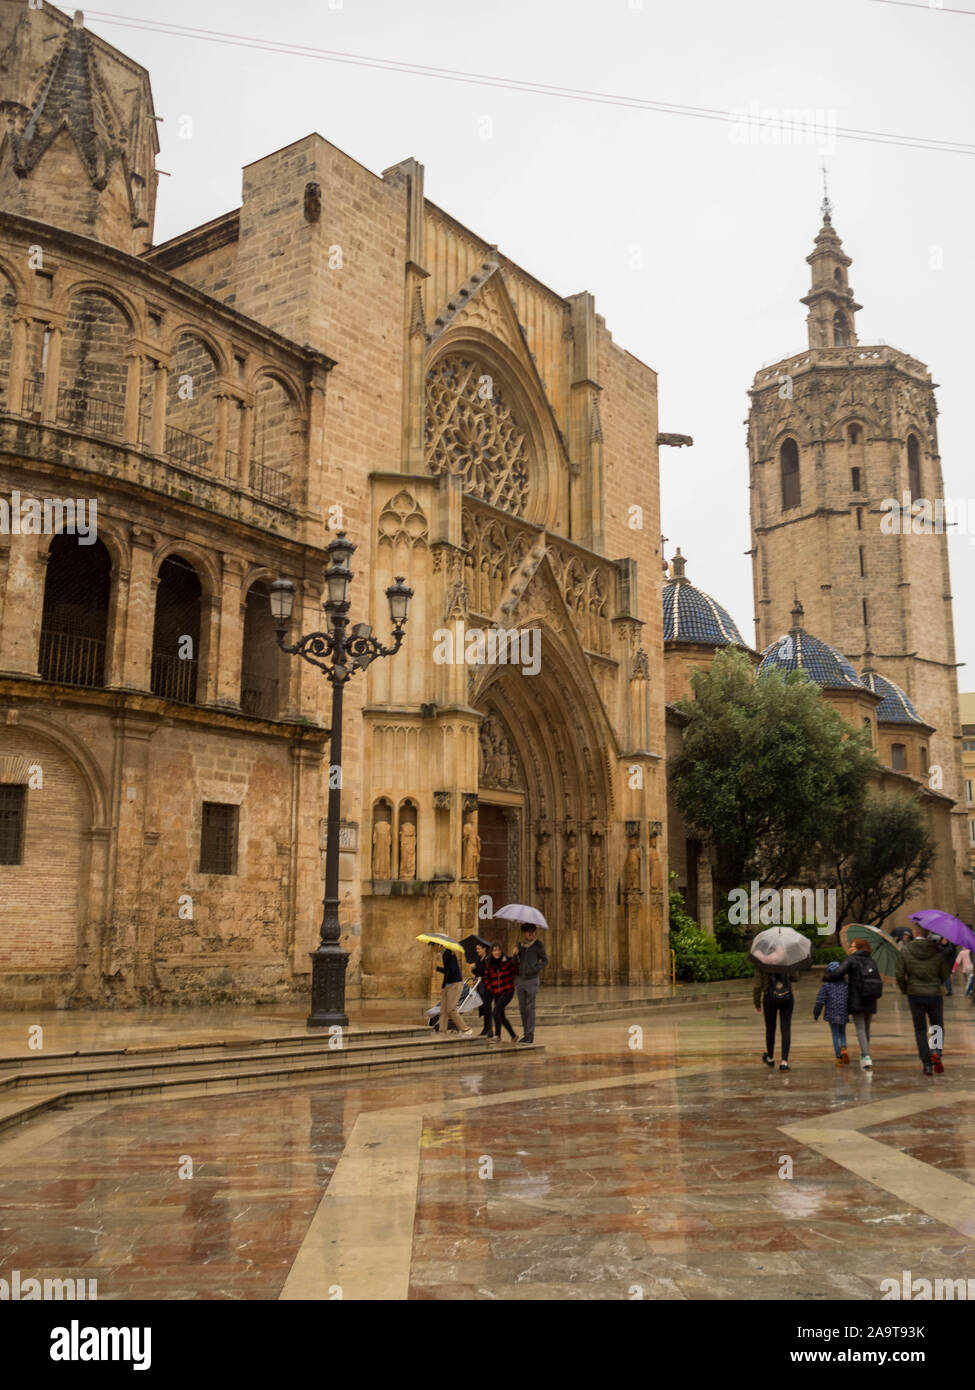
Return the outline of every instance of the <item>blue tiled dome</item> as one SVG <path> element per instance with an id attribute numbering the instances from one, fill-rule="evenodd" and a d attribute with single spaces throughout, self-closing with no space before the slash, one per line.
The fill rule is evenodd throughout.
<path id="1" fill-rule="evenodd" d="M 793 629 L 769 645 L 763 652 L 763 659 L 759 667 L 759 675 L 775 669 L 785 672 L 801 669 L 813 681 L 825 689 L 864 689 L 863 685 L 852 666 L 840 652 L 805 631 L 802 626 L 802 608 L 798 601 L 793 611 Z"/>
<path id="2" fill-rule="evenodd" d="M 719 645 L 745 645 L 736 625 L 726 610 L 707 594 L 693 586 L 683 573 L 686 561 L 678 548 L 673 560 L 674 577 L 665 583 L 663 589 L 663 634 L 665 642 L 680 641 Z"/>
<path id="3" fill-rule="evenodd" d="M 882 698 L 881 704 L 877 706 L 876 715 L 878 722 L 924 725 L 911 701 L 900 687 L 871 669 L 861 672 L 861 680 L 864 685 Z"/>

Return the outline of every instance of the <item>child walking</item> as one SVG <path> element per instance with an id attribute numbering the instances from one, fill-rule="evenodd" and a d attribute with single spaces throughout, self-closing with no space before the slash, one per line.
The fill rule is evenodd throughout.
<path id="1" fill-rule="evenodd" d="M 846 979 L 834 979 L 840 969 L 840 963 L 835 961 L 828 964 L 814 1004 L 813 1017 L 817 1022 L 822 1012 L 830 1026 L 837 1068 L 850 1063 L 846 1045 L 846 1026 L 848 1018 L 849 991 Z"/>

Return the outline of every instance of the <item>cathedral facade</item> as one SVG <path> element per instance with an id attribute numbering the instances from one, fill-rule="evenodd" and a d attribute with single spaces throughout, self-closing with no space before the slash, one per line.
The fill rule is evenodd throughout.
<path id="1" fill-rule="evenodd" d="M 331 688 L 315 669 L 277 648 L 267 588 L 280 575 L 297 585 L 292 637 L 322 628 L 324 549 L 339 530 L 355 543 L 350 617 L 388 640 L 387 586 L 402 575 L 414 593 L 402 651 L 362 672 L 346 689 L 342 761 L 341 908 L 350 997 L 424 994 L 432 966 L 418 931 L 501 933 L 490 914 L 506 902 L 531 901 L 547 914 L 553 982 L 660 982 L 666 974 L 666 835 L 656 374 L 615 344 L 588 292 L 561 297 L 423 196 L 423 168 L 411 158 L 377 176 L 315 134 L 246 167 L 240 208 L 153 246 L 156 138 L 148 73 L 50 6 L 3 8 L 0 50 L 5 85 L 0 167 L 0 473 L 8 523 L 0 528 L 0 878 L 0 1005 L 283 998 L 306 991 L 321 916 Z"/>

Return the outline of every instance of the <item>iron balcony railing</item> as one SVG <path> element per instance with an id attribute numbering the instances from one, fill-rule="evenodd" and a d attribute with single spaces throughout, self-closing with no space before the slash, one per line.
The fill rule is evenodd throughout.
<path id="1" fill-rule="evenodd" d="M 286 474 L 252 460 L 250 467 L 250 487 L 262 497 L 273 502 L 285 503 L 289 500 L 290 480 Z"/>
<path id="2" fill-rule="evenodd" d="M 242 677 L 240 706 L 244 713 L 261 718 L 274 718 L 277 710 L 278 681 L 244 672 Z"/>
<path id="3" fill-rule="evenodd" d="M 105 644 L 103 640 L 90 637 L 41 629 L 39 667 L 42 679 L 55 683 L 89 687 L 101 687 L 104 683 Z"/>
<path id="4" fill-rule="evenodd" d="M 83 428 L 102 434 L 120 438 L 124 435 L 125 408 L 114 402 L 91 396 L 73 388 L 59 387 L 57 396 L 56 421 L 74 428 Z"/>
<path id="5" fill-rule="evenodd" d="M 197 671 L 197 661 L 193 659 L 185 659 L 167 654 L 154 652 L 152 657 L 151 676 L 151 687 L 152 693 L 162 698 L 184 703 L 194 703 L 196 699 Z"/>

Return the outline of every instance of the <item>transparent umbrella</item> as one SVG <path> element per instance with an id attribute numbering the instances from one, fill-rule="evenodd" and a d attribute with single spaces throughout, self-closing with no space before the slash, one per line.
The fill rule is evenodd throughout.
<path id="1" fill-rule="evenodd" d="M 790 927 L 774 926 L 759 932 L 752 941 L 748 957 L 763 971 L 771 974 L 795 971 L 811 964 L 812 956 L 812 945 L 810 939 Z"/>

